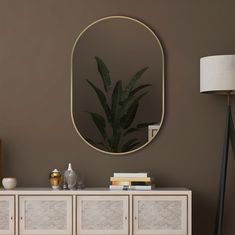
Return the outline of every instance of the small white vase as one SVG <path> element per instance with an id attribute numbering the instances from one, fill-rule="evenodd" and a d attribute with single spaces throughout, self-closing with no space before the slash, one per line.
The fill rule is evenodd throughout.
<path id="1" fill-rule="evenodd" d="M 11 190 L 15 188 L 17 184 L 17 182 L 16 178 L 3 178 L 2 183 L 2 184 L 4 188 L 4 189 L 9 190 Z"/>

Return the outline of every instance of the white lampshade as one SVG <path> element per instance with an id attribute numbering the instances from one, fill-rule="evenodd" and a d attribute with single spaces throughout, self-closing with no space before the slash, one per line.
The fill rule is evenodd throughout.
<path id="1" fill-rule="evenodd" d="M 211 93 L 222 93 L 229 92 L 230 90 L 231 94 L 235 94 L 235 55 L 215 55 L 217 56 L 212 56 L 204 57 L 200 59 L 200 92 Z"/>

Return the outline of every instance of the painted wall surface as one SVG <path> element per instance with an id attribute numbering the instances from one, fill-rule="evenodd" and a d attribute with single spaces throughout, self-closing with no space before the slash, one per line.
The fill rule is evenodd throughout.
<path id="1" fill-rule="evenodd" d="M 194 235 L 207 235 L 213 232 L 222 148 L 225 118 L 225 97 L 199 94 L 199 58 L 206 55 L 235 53 L 234 17 L 235 7 L 234 0 L 130 0 L 126 1 L 116 0 L 80 0 L 16 1 L 0 0 L 0 136 L 4 144 L 4 176 L 17 176 L 20 186 L 48 186 L 48 174 L 54 168 L 65 169 L 67 162 L 72 162 L 74 168 L 83 176 L 87 186 L 108 186 L 110 177 L 114 171 L 150 171 L 155 178 L 157 186 L 172 187 L 183 186 L 193 190 L 193 219 Z M 127 15 L 143 21 L 155 31 L 162 41 L 166 55 L 166 112 L 164 124 L 156 140 L 143 150 L 128 156 L 120 157 L 109 156 L 95 151 L 84 143 L 77 134 L 71 121 L 70 110 L 70 58 L 72 46 L 79 33 L 89 24 L 99 18 L 111 15 Z M 235 205 L 234 201 L 235 163 L 230 153 L 228 184 L 226 202 L 225 235 L 235 234 L 234 218 L 235 214 Z"/>

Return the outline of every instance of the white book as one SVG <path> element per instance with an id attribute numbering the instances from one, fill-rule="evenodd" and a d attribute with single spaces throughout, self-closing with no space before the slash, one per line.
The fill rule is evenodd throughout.
<path id="1" fill-rule="evenodd" d="M 144 172 L 142 173 L 114 173 L 113 176 L 114 177 L 130 178 L 138 177 L 139 178 L 144 177 L 148 177 L 148 173 Z"/>
<path id="2" fill-rule="evenodd" d="M 133 185 L 129 186 L 115 185 L 110 185 L 109 188 L 111 190 L 152 190 L 153 186 L 151 185 Z"/>
<path id="3" fill-rule="evenodd" d="M 152 188 L 152 185 L 131 185 L 130 188 L 130 190 L 152 190 L 153 186 Z"/>
<path id="4" fill-rule="evenodd" d="M 111 190 L 128 190 L 129 188 L 129 186 L 121 185 L 110 185 L 109 188 Z"/>

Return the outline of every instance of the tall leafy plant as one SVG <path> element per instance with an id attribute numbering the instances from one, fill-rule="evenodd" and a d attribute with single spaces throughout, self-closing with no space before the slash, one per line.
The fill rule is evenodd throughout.
<path id="1" fill-rule="evenodd" d="M 148 67 L 143 68 L 136 73 L 130 80 L 124 88 L 121 80 L 118 80 L 115 84 L 112 90 L 112 82 L 109 71 L 107 67 L 101 58 L 95 57 L 98 69 L 103 85 L 103 89 L 99 88 L 89 80 L 86 80 L 97 96 L 100 104 L 104 112 L 103 114 L 92 112 L 88 112 L 91 118 L 102 138 L 101 141 L 95 141 L 91 139 L 86 139 L 92 144 L 107 151 L 114 152 L 123 152 L 130 151 L 142 143 L 136 138 L 129 138 L 130 134 L 137 132 L 153 123 L 141 123 L 135 126 L 132 126 L 133 122 L 134 121 L 141 101 L 148 92 L 144 89 L 152 85 L 149 84 L 138 85 L 138 82 L 148 68 Z"/>

